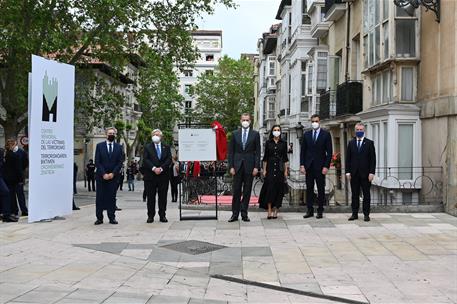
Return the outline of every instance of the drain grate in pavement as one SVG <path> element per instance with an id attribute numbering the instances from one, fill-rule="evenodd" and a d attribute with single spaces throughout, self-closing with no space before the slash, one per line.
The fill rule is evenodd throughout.
<path id="1" fill-rule="evenodd" d="M 193 255 L 197 255 L 206 253 L 218 250 L 227 247 L 225 246 L 205 242 L 193 240 L 187 240 L 189 241 L 184 241 L 166 245 L 162 246 L 161 247 L 184 253 Z"/>

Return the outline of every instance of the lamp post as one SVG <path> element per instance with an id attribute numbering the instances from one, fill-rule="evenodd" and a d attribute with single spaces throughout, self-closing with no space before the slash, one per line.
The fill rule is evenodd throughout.
<path id="1" fill-rule="evenodd" d="M 407 14 L 413 17 L 415 9 L 419 8 L 420 6 L 421 5 L 425 7 L 426 11 L 430 10 L 434 12 L 435 12 L 437 22 L 440 23 L 440 0 L 394 0 L 394 4 L 399 7 L 404 9 Z"/>
<path id="2" fill-rule="evenodd" d="M 294 127 L 296 131 L 297 139 L 298 139 L 300 144 L 302 143 L 303 135 L 304 126 L 303 126 L 301 122 L 297 122 L 299 123 Z"/>

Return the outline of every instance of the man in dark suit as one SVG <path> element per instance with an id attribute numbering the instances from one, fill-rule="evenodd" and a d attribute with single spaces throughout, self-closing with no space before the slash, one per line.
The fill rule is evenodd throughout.
<path id="1" fill-rule="evenodd" d="M 363 207 L 364 221 L 370 221 L 369 212 L 370 214 L 370 200 L 371 202 L 370 191 L 371 183 L 375 175 L 376 159 L 375 147 L 373 141 L 365 137 L 365 126 L 361 123 L 357 123 L 355 129 L 356 137 L 351 140 L 348 144 L 346 158 L 346 177 L 350 180 L 352 196 L 352 216 L 347 220 L 352 221 L 358 219 L 358 215 L 360 200 L 360 189 L 362 189 L 363 197 Z"/>
<path id="2" fill-rule="evenodd" d="M 167 199 L 170 167 L 172 162 L 172 157 L 170 147 L 162 143 L 162 132 L 158 129 L 152 130 L 152 143 L 148 144 L 144 149 L 143 163 L 144 171 L 144 179 L 147 198 L 147 202 L 148 216 L 147 223 L 153 223 L 156 211 L 155 207 L 156 197 L 156 192 L 158 195 L 159 212 L 160 222 L 168 222 L 166 215 Z"/>
<path id="3" fill-rule="evenodd" d="M 4 180 L 3 176 L 4 166 L 4 151 L 1 147 L 0 150 L 0 213 L 2 213 L 2 218 L 3 222 L 18 222 L 18 218 L 12 215 L 11 212 L 11 206 L 10 191 L 7 185 Z"/>
<path id="4" fill-rule="evenodd" d="M 260 169 L 260 157 L 261 151 L 260 140 L 260 136 L 258 132 L 250 128 L 251 118 L 250 114 L 244 113 L 241 117 L 241 122 L 242 128 L 233 132 L 228 149 L 228 161 L 231 175 L 233 176 L 233 182 L 232 215 L 228 222 L 238 221 L 239 213 L 241 212 L 242 221 L 249 222 L 248 212 L 248 208 L 252 189 L 253 179 L 258 173 Z M 241 194 L 243 195 L 241 202 Z"/>
<path id="5" fill-rule="evenodd" d="M 332 140 L 329 132 L 320 128 L 320 119 L 319 115 L 315 114 L 311 116 L 312 130 L 306 131 L 304 134 L 301 146 L 300 161 L 300 171 L 302 174 L 306 174 L 306 195 L 308 212 L 302 217 L 307 218 L 314 216 L 314 210 L 313 205 L 315 198 L 314 187 L 315 181 L 317 185 L 318 194 L 317 198 L 318 204 L 317 214 L 316 218 L 319 219 L 323 217 L 324 204 L 325 198 L 325 177 L 328 172 L 330 165 L 332 154 Z"/>
<path id="6" fill-rule="evenodd" d="M 116 128 L 108 128 L 106 132 L 107 140 L 98 144 L 97 143 L 95 156 L 96 176 L 96 215 L 97 219 L 95 225 L 103 224 L 103 210 L 107 210 L 108 219 L 110 224 L 119 224 L 115 218 L 116 202 L 116 194 L 118 186 L 118 180 L 123 161 L 123 153 L 121 145 L 115 142 Z"/>
<path id="7" fill-rule="evenodd" d="M 6 151 L 4 169 L 4 179 L 10 191 L 11 209 L 11 213 L 16 216 L 19 214 L 18 202 L 21 212 L 21 216 L 28 216 L 28 209 L 27 209 L 24 191 L 25 171 L 28 165 L 28 156 L 26 152 L 17 145 L 17 141 L 14 137 L 7 140 L 8 151 Z"/>

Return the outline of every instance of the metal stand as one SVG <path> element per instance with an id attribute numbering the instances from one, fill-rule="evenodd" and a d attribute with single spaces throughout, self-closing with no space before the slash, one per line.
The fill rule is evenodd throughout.
<path id="1" fill-rule="evenodd" d="M 183 215 L 182 212 L 183 184 L 182 181 L 179 185 L 179 215 L 180 221 L 191 220 L 218 220 L 218 197 L 217 180 L 216 169 L 212 177 L 213 177 L 215 181 L 214 191 L 215 199 L 215 216 L 200 216 L 196 215 L 190 216 Z M 208 125 L 202 124 L 179 124 L 177 129 L 189 129 L 208 128 Z M 197 200 L 199 198 L 197 193 Z M 188 191 L 188 189 L 185 190 Z M 188 196 L 185 197 L 188 198 Z M 194 160 L 197 161 L 199 160 Z"/>

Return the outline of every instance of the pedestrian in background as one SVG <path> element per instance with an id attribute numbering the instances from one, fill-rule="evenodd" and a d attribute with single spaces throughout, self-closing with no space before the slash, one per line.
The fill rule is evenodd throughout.
<path id="1" fill-rule="evenodd" d="M 122 166 L 122 167 L 119 174 L 119 190 L 122 191 L 123 191 L 123 185 L 125 177 L 124 168 L 124 166 Z"/>
<path id="2" fill-rule="evenodd" d="M 170 182 L 172 198 L 172 202 L 177 202 L 178 198 L 178 186 L 181 181 L 180 170 L 180 164 L 176 155 L 172 157 L 172 164 L 170 167 Z"/>
<path id="3" fill-rule="evenodd" d="M 11 138 L 7 140 L 7 150 L 5 155 L 4 174 L 4 178 L 10 192 L 11 213 L 17 217 L 19 213 L 18 202 L 22 216 L 28 216 L 28 210 L 26 204 L 24 191 L 25 171 L 28 165 L 28 155 L 24 150 L 18 147 L 17 142 L 15 138 Z"/>
<path id="4" fill-rule="evenodd" d="M 80 208 L 76 206 L 74 199 L 74 195 L 77 194 L 77 190 L 76 183 L 77 177 L 78 167 L 76 163 L 77 162 L 74 162 L 73 175 L 73 193 L 74 191 L 72 206 L 72 210 L 80 210 Z"/>
<path id="5" fill-rule="evenodd" d="M 130 166 L 128 166 L 126 174 L 127 174 L 128 190 L 129 191 L 134 191 L 135 187 L 134 185 L 135 175 L 136 174 L 134 170 L 135 168 L 135 164 L 132 162 Z"/>
<path id="6" fill-rule="evenodd" d="M 263 174 L 265 178 L 259 197 L 259 207 L 267 210 L 268 212 L 267 219 L 276 219 L 278 210 L 282 206 L 282 202 L 285 192 L 284 190 L 287 177 L 288 155 L 287 143 L 281 139 L 281 129 L 280 125 L 274 125 L 270 132 L 269 138 L 265 144 L 265 147 L 263 161 Z"/>
<path id="7" fill-rule="evenodd" d="M 88 192 L 95 191 L 95 168 L 96 170 L 95 164 L 94 164 L 92 159 L 90 159 L 88 164 L 86 166 L 86 175 L 88 183 Z M 92 189 L 91 187 L 92 185 Z"/>
<path id="8" fill-rule="evenodd" d="M 352 201 L 351 205 L 352 209 L 352 216 L 347 220 L 352 221 L 358 219 L 358 214 L 360 202 L 360 189 L 362 189 L 363 197 L 363 207 L 364 221 L 370 221 L 370 216 L 369 218 L 371 200 L 370 191 L 371 183 L 375 175 L 376 159 L 375 147 L 373 141 L 365 137 L 365 126 L 361 123 L 357 123 L 355 129 L 356 137 L 351 140 L 348 144 L 346 158 L 346 177 L 350 180 L 352 196 Z"/>

